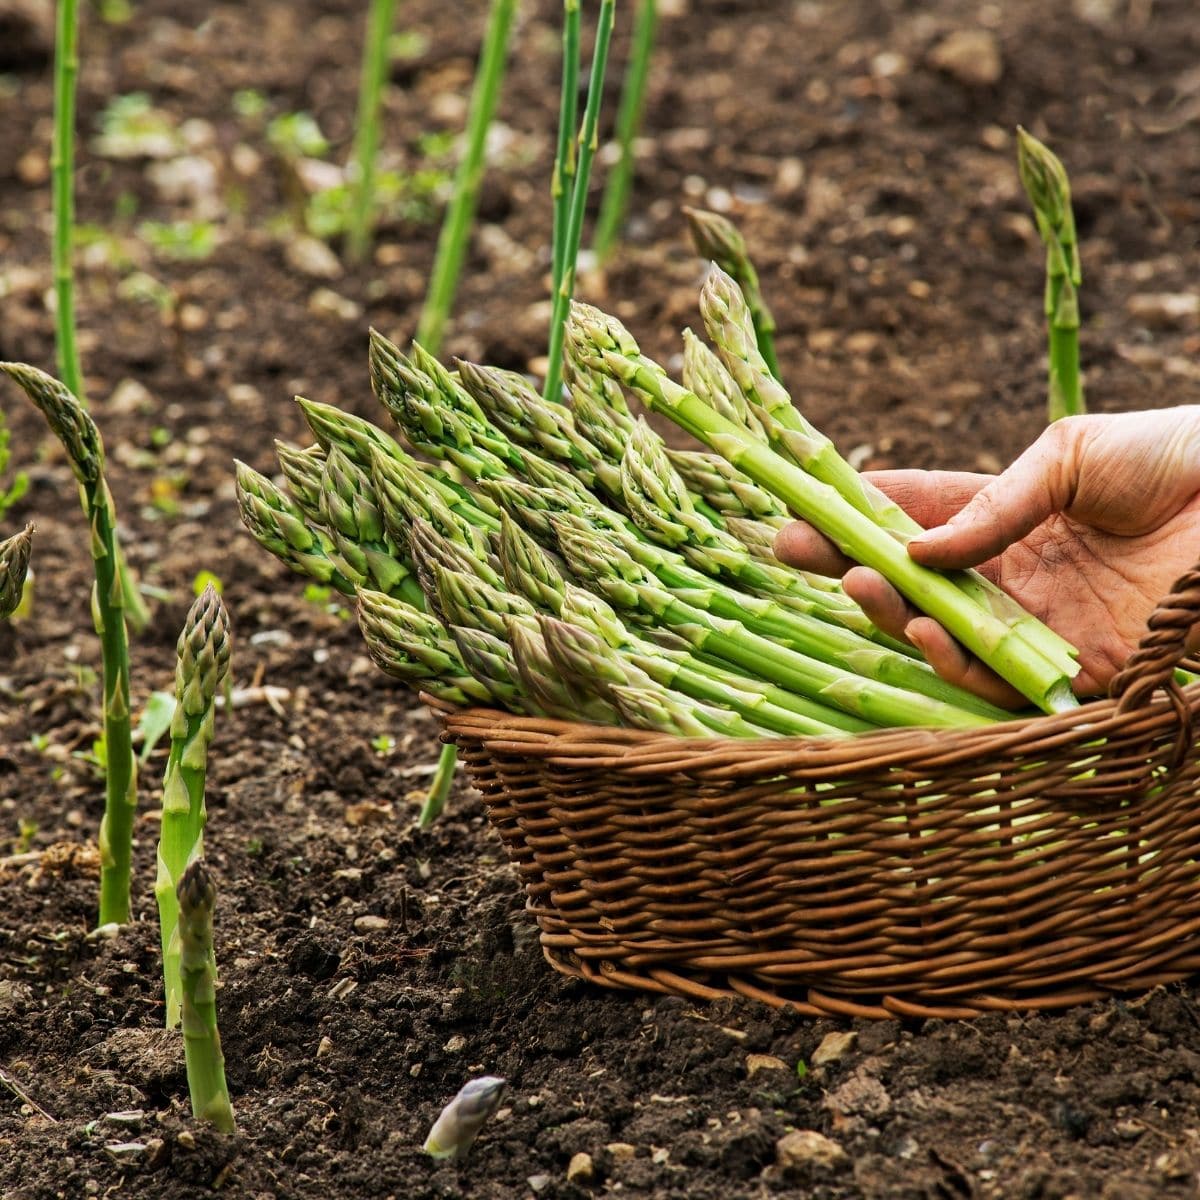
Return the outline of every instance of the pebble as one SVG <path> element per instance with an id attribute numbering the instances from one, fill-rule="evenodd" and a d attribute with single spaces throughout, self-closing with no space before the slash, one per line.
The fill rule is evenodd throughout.
<path id="1" fill-rule="evenodd" d="M 123 415 L 152 413 L 154 409 L 154 397 L 147 387 L 139 381 L 131 378 L 126 378 L 118 383 L 109 396 L 106 407 L 108 411 Z"/>
<path id="2" fill-rule="evenodd" d="M 843 1166 L 849 1162 L 849 1156 L 840 1144 L 813 1130 L 797 1130 L 785 1135 L 776 1142 L 776 1160 L 779 1166 L 786 1170 L 807 1167 L 816 1167 L 829 1170 Z"/>
<path id="3" fill-rule="evenodd" d="M 326 1056 L 333 1050 L 333 1044 L 331 1039 L 327 1036 L 323 1036 L 320 1040 L 316 1052 L 316 1057 L 321 1058 Z"/>
<path id="4" fill-rule="evenodd" d="M 581 1151 L 574 1154 L 569 1163 L 566 1174 L 567 1181 L 577 1183 L 585 1183 L 591 1181 L 594 1177 L 595 1172 L 593 1158 L 586 1152 Z"/>
<path id="5" fill-rule="evenodd" d="M 445 1044 L 443 1048 L 446 1053 L 459 1053 L 467 1046 L 466 1038 L 462 1035 L 453 1035 Z"/>
<path id="6" fill-rule="evenodd" d="M 752 1053 L 746 1056 L 746 1066 L 748 1078 L 752 1078 L 761 1071 L 788 1071 L 788 1065 L 781 1059 L 773 1055 Z"/>
<path id="7" fill-rule="evenodd" d="M 315 290 L 308 299 L 308 310 L 313 314 L 333 316 L 347 323 L 357 322 L 361 317 L 363 310 L 357 302 L 330 289 L 322 287 Z"/>
<path id="8" fill-rule="evenodd" d="M 161 200 L 167 203 L 184 203 L 190 205 L 197 217 L 212 218 L 221 211 L 218 193 L 218 174 L 215 165 L 206 158 L 198 155 L 184 155 L 176 158 L 153 162 L 145 173 Z"/>
<path id="9" fill-rule="evenodd" d="M 377 932 L 387 929 L 390 923 L 386 917 L 368 914 L 356 918 L 353 923 L 355 931 L 360 933 Z"/>
<path id="10" fill-rule="evenodd" d="M 1167 326 L 1190 322 L 1200 314 L 1200 293 L 1139 293 L 1130 297 L 1126 305 L 1127 310 L 1134 319 L 1153 325 Z"/>
<path id="11" fill-rule="evenodd" d="M 614 1161 L 628 1161 L 633 1159 L 636 1155 L 636 1147 L 630 1143 L 622 1142 L 613 1142 L 608 1144 L 604 1147 Z"/>
<path id="12" fill-rule="evenodd" d="M 552 1182 L 551 1178 L 548 1174 L 540 1173 L 527 1177 L 527 1182 L 532 1190 L 538 1194 L 546 1190 Z"/>
<path id="13" fill-rule="evenodd" d="M 934 67 L 945 72 L 963 84 L 974 87 L 987 87 L 999 82 L 1003 72 L 1003 63 L 998 40 L 992 32 L 981 29 L 953 31 L 936 44 L 929 52 L 928 61 Z"/>
<path id="14" fill-rule="evenodd" d="M 331 249 L 324 243 L 314 238 L 302 235 L 290 239 L 285 246 L 284 254 L 285 260 L 291 268 L 304 275 L 315 278 L 330 279 L 339 278 L 343 272 L 342 265 Z"/>
<path id="15" fill-rule="evenodd" d="M 850 1115 L 877 1117 L 890 1110 L 892 1103 L 891 1098 L 879 1080 L 859 1069 L 824 1099 L 824 1106 L 840 1118 Z"/>
<path id="16" fill-rule="evenodd" d="M 811 1065 L 815 1067 L 838 1061 L 849 1053 L 856 1045 L 858 1036 L 855 1031 L 835 1031 L 826 1035 L 811 1056 Z"/>

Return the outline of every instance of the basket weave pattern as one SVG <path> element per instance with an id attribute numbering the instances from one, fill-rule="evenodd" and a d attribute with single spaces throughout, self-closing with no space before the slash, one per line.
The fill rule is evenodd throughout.
<path id="1" fill-rule="evenodd" d="M 1200 566 L 1183 577 L 1153 614 L 1142 643 L 1113 683 L 1111 697 L 1076 710 L 979 729 L 883 731 L 850 739 L 695 739 L 468 709 L 444 714 L 445 737 L 456 743 L 525 887 L 547 959 L 559 970 L 597 983 L 705 998 L 737 993 L 813 1015 L 969 1017 L 994 1010 L 1054 1008 L 1179 980 L 1200 970 L 1200 820 L 1195 805 L 1200 768 L 1193 734 L 1200 684 L 1180 688 L 1173 679 L 1188 633 L 1200 617 Z"/>

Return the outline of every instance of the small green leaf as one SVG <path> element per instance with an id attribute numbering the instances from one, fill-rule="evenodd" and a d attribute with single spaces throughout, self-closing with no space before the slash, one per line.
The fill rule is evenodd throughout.
<path id="1" fill-rule="evenodd" d="M 143 739 L 138 761 L 145 763 L 156 745 L 169 729 L 175 708 L 175 696 L 164 691 L 154 691 L 149 697 L 138 724 L 138 729 Z"/>

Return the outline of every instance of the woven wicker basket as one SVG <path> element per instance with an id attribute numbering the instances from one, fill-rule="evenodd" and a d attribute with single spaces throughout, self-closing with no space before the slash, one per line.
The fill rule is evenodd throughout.
<path id="1" fill-rule="evenodd" d="M 445 737 L 457 746 L 522 879 L 547 959 L 561 972 L 600 984 L 705 998 L 739 994 L 811 1015 L 971 1017 L 987 1011 L 1049 1009 L 1183 979 L 1200 969 L 1200 823 L 1196 811 L 1198 766 L 1193 729 L 1200 684 L 1180 688 L 1173 679 L 1189 630 L 1200 617 L 1200 566 L 1182 578 L 1151 617 L 1145 638 L 1113 684 L 1111 698 L 1065 713 L 970 730 L 895 729 L 848 739 L 706 740 L 524 717 L 480 708 L 443 713 Z"/>

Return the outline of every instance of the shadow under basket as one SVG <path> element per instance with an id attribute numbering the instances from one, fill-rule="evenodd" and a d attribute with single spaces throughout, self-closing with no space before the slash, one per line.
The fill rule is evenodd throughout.
<path id="1" fill-rule="evenodd" d="M 1200 970 L 1200 825 L 1194 726 L 1200 687 L 1175 681 L 1188 633 L 1200 617 L 1200 566 L 1182 578 L 1150 618 L 1147 633 L 1104 699 L 1065 713 L 967 730 L 897 729 L 842 739 L 699 739 L 468 709 L 442 713 L 445 740 L 454 742 L 521 877 L 546 957 L 558 971 L 599 984 L 707 999 L 738 994 L 810 1015 L 969 1018 L 989 1011 L 1053 1009 L 1185 979 Z"/>

